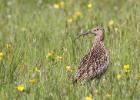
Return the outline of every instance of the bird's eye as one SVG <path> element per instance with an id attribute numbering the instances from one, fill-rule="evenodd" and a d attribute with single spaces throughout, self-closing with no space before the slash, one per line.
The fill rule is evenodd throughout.
<path id="1" fill-rule="evenodd" d="M 99 30 L 98 28 L 97 31 Z"/>

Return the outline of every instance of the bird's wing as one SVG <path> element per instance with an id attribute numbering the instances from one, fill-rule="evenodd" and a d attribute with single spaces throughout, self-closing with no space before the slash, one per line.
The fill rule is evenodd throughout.
<path id="1" fill-rule="evenodd" d="M 82 68 L 81 67 L 86 65 L 87 64 L 91 54 L 91 52 L 90 52 L 84 56 L 81 60 L 78 66 L 78 69 Z"/>
<path id="2" fill-rule="evenodd" d="M 94 67 L 92 66 L 97 66 L 92 64 L 91 66 L 90 63 L 88 62 L 92 60 L 89 59 L 91 59 L 91 55 L 92 57 L 93 55 L 91 51 L 83 57 L 78 66 L 77 72 L 76 73 L 74 81 L 75 79 L 75 81 L 84 79 L 85 78 L 86 78 L 88 73 L 89 73 L 90 70 L 94 70 Z M 89 68 L 90 65 L 91 67 Z M 80 79 L 81 77 L 82 79 Z M 94 60 L 94 59 L 93 58 L 93 60 Z"/>
<path id="3" fill-rule="evenodd" d="M 97 76 L 102 74 L 102 73 L 106 68 L 108 64 L 108 57 L 106 53 L 104 52 L 104 48 L 103 50 L 97 47 L 95 50 L 93 50 L 83 57 L 83 58 L 78 66 L 77 72 L 75 76 L 75 81 L 80 80 L 87 80 L 93 78 L 95 78 Z"/>

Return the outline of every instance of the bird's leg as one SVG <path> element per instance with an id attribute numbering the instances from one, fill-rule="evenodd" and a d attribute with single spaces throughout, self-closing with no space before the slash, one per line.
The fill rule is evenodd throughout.
<path id="1" fill-rule="evenodd" d="M 100 86 L 99 86 L 101 79 L 100 81 L 101 77 L 102 76 L 97 76 L 95 80 L 95 89 L 94 90 L 95 92 L 100 89 Z"/>
<path id="2" fill-rule="evenodd" d="M 90 91 L 88 91 L 92 96 L 94 94 L 93 91 L 94 90 L 92 84 L 93 86 L 93 82 L 92 81 L 88 81 L 86 87 L 87 85 L 87 89 Z"/>
<path id="3" fill-rule="evenodd" d="M 95 87 L 97 88 L 99 86 L 100 80 L 101 79 L 96 79 L 95 82 Z"/>
<path id="4" fill-rule="evenodd" d="M 88 81 L 87 88 L 89 89 L 89 93 L 93 96 L 97 93 L 95 92 L 99 89 L 96 87 L 98 87 L 97 83 L 98 84 L 95 80 L 96 83 L 94 85 L 94 81 L 90 81 L 89 83 Z"/>
<path id="5" fill-rule="evenodd" d="M 91 81 L 87 82 L 87 88 L 90 89 L 91 87 Z"/>
<path id="6" fill-rule="evenodd" d="M 89 87 L 90 91 L 90 92 L 92 95 L 93 97 L 95 95 L 97 90 L 99 90 L 99 87 L 100 79 L 96 79 L 95 82 L 95 84 L 94 85 L 90 84 L 90 89 Z"/>

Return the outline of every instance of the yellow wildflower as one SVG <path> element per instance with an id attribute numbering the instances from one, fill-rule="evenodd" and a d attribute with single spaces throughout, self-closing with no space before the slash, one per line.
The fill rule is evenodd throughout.
<path id="1" fill-rule="evenodd" d="M 61 56 L 57 56 L 56 59 L 60 61 L 61 60 L 64 58 Z"/>
<path id="2" fill-rule="evenodd" d="M 138 80 L 140 80 L 140 75 L 135 78 Z"/>
<path id="3" fill-rule="evenodd" d="M 40 71 L 36 66 L 35 68 L 35 72 L 40 72 Z"/>
<path id="4" fill-rule="evenodd" d="M 112 20 L 111 19 L 108 23 L 108 26 L 111 27 L 114 25 L 114 21 Z"/>
<path id="5" fill-rule="evenodd" d="M 72 16 L 74 21 L 75 20 L 77 19 L 77 16 L 75 15 Z"/>
<path id="6" fill-rule="evenodd" d="M 3 52 L 0 52 L 0 56 L 3 57 L 4 56 Z"/>
<path id="7" fill-rule="evenodd" d="M 29 82 L 32 86 L 33 85 L 37 83 L 37 80 L 36 79 L 33 79 L 29 80 Z"/>
<path id="8" fill-rule="evenodd" d="M 89 3 L 87 6 L 89 9 L 92 8 L 92 3 Z"/>
<path id="9" fill-rule="evenodd" d="M 7 49 L 11 49 L 12 47 L 13 46 L 9 43 L 8 43 L 5 45 Z"/>
<path id="10" fill-rule="evenodd" d="M 130 71 L 129 69 L 129 65 L 127 64 L 123 66 L 124 73 L 125 71 L 126 73 Z"/>
<path id="11" fill-rule="evenodd" d="M 56 9 L 59 9 L 60 8 L 59 4 L 55 4 L 52 6 Z"/>
<path id="12" fill-rule="evenodd" d="M 118 73 L 116 77 L 117 77 L 118 81 L 122 76 L 122 75 Z"/>
<path id="13" fill-rule="evenodd" d="M 92 100 L 92 96 L 90 95 L 91 96 L 86 96 L 85 100 Z"/>
<path id="14" fill-rule="evenodd" d="M 75 14 L 75 15 L 79 17 L 80 15 L 81 17 L 81 12 L 80 11 L 76 11 Z"/>
<path id="15" fill-rule="evenodd" d="M 4 56 L 3 52 L 0 52 L 0 62 L 2 60 Z"/>
<path id="16" fill-rule="evenodd" d="M 59 4 L 60 8 L 64 8 L 64 2 L 62 0 Z"/>
<path id="17" fill-rule="evenodd" d="M 67 21 L 68 23 L 72 23 L 73 19 L 71 18 L 70 17 Z"/>
<path id="18" fill-rule="evenodd" d="M 72 70 L 71 66 L 66 66 L 66 70 L 67 72 L 71 72 Z"/>
<path id="19" fill-rule="evenodd" d="M 73 19 L 78 19 L 76 18 L 81 16 L 81 12 L 80 11 L 76 11 L 73 16 Z"/>
<path id="20" fill-rule="evenodd" d="M 110 98 L 111 96 L 112 95 L 108 93 L 104 96 L 107 98 Z"/>
<path id="21" fill-rule="evenodd" d="M 20 84 L 16 87 L 19 92 L 23 92 L 25 87 L 24 86 L 23 84 Z"/>
<path id="22" fill-rule="evenodd" d="M 53 54 L 53 52 L 48 52 L 47 56 L 45 57 L 51 57 Z"/>
<path id="23" fill-rule="evenodd" d="M 4 58 L 0 57 L 0 61 Z"/>
<path id="24" fill-rule="evenodd" d="M 115 27 L 114 29 L 116 33 L 118 30 L 119 29 Z"/>

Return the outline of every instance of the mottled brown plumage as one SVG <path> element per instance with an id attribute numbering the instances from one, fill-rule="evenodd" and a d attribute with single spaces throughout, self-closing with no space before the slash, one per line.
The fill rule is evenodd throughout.
<path id="1" fill-rule="evenodd" d="M 108 53 L 106 49 L 105 50 L 104 41 L 104 29 L 99 27 L 95 27 L 97 28 L 94 28 L 87 32 L 82 34 L 83 35 L 89 34 L 90 33 L 95 35 L 95 39 L 93 43 L 92 47 L 89 52 L 89 53 L 84 56 L 81 61 L 79 65 L 78 64 L 78 68 L 74 79 L 74 82 L 81 81 L 85 81 L 93 79 L 97 77 L 100 77 L 107 69 L 107 68 L 109 61 Z"/>

